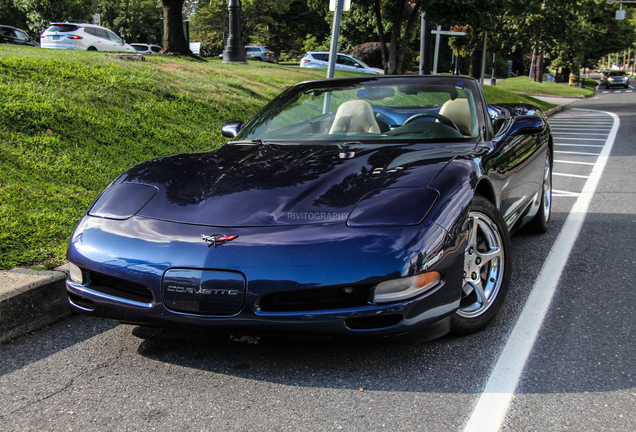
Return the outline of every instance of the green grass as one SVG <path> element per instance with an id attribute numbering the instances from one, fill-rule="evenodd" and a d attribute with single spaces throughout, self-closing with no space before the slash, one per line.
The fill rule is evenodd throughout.
<path id="1" fill-rule="evenodd" d="M 545 111 L 556 106 L 555 104 L 549 103 L 525 94 L 515 93 L 501 87 L 498 82 L 497 86 L 484 85 L 484 94 L 488 103 L 490 104 L 507 103 L 525 103 L 534 105 Z"/>
<path id="2" fill-rule="evenodd" d="M 548 82 L 536 83 L 529 78 L 524 76 L 518 76 L 520 77 L 508 78 L 497 82 L 497 87 L 513 92 L 535 95 L 547 95 L 565 97 L 574 97 L 591 95 L 596 84 L 593 80 L 589 80 L 592 85 L 585 89 L 561 83 Z"/>
<path id="3" fill-rule="evenodd" d="M 303 80 L 323 78 L 326 71 L 253 62 L 247 65 L 224 64 L 220 61 L 200 62 L 160 56 L 149 57 L 147 62 L 124 61 L 98 53 L 50 50 L 0 46 L 0 268 L 35 265 L 50 268 L 63 262 L 68 241 L 75 225 L 102 189 L 125 169 L 142 161 L 167 154 L 211 149 L 225 142 L 219 131 L 222 124 L 235 119 L 247 120 L 267 102 L 287 86 Z M 489 102 L 538 102 L 525 96 L 486 86 L 486 97 Z"/>

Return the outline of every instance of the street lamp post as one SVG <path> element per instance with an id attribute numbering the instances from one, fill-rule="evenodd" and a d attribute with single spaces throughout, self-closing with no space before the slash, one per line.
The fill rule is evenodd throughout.
<path id="1" fill-rule="evenodd" d="M 242 39 L 240 33 L 240 18 L 241 6 L 239 0 L 229 0 L 228 6 L 229 18 L 229 36 L 226 42 L 224 51 L 223 52 L 223 63 L 230 63 L 228 62 L 247 64 L 247 57 Z"/>

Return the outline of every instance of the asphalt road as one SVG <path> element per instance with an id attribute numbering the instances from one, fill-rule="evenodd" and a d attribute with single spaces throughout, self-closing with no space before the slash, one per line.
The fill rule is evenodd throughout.
<path id="1" fill-rule="evenodd" d="M 552 229 L 545 235 L 516 234 L 513 238 L 513 274 L 510 292 L 497 318 L 484 332 L 464 338 L 446 337 L 429 343 L 341 343 L 299 339 L 261 339 L 255 344 L 178 331 L 139 328 L 78 315 L 0 347 L 0 430 L 54 430 L 351 431 L 460 431 L 478 421 L 491 430 L 522 431 L 636 431 L 636 320 L 632 319 L 636 304 L 636 258 L 634 236 L 636 229 L 636 194 L 635 93 L 610 91 L 587 101 L 578 101 L 552 118 L 556 142 Z M 538 292 L 535 283 L 554 244 L 557 255 L 566 234 L 556 241 L 571 211 L 581 196 L 592 197 L 584 220 L 562 274 L 547 274 L 556 286 L 544 319 L 532 319 L 539 329 L 536 341 L 514 328 L 532 291 Z M 488 391 L 502 362 L 496 364 L 504 352 L 513 352 L 508 365 L 519 364 L 521 376 L 509 398 Z M 604 111 L 618 114 L 620 127 L 608 158 L 602 152 L 615 119 Z M 599 159 L 606 163 L 593 196 L 585 189 Z M 533 347 L 528 356 L 509 348 L 519 336 Z M 497 423 L 494 404 L 480 410 L 479 401 L 497 397 L 502 421 Z"/>

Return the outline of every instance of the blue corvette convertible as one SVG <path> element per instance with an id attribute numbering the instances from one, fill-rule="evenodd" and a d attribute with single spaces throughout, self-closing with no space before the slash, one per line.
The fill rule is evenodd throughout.
<path id="1" fill-rule="evenodd" d="M 412 333 L 428 339 L 449 333 L 468 334 L 484 328 L 493 318 L 507 294 L 511 271 L 509 235 L 524 225 L 536 232 L 546 232 L 550 217 L 553 140 L 547 120 L 540 110 L 527 104 L 488 106 L 477 81 L 468 77 L 376 76 L 302 82 L 284 91 L 247 122 L 228 122 L 221 131 L 232 140 L 213 151 L 160 157 L 131 168 L 112 182 L 90 207 L 72 235 L 67 256 L 72 268 L 67 283 L 68 299 L 74 311 L 133 324 L 177 327 L 232 334 L 308 334 L 334 336 L 386 336 Z"/>

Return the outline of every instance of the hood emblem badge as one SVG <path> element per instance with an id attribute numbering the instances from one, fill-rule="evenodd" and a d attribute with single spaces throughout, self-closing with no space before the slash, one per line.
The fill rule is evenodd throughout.
<path id="1" fill-rule="evenodd" d="M 216 247 L 216 246 L 227 242 L 235 239 L 239 237 L 238 235 L 223 235 L 219 234 L 211 235 L 202 234 L 201 237 L 204 242 L 210 247 L 212 246 Z"/>

